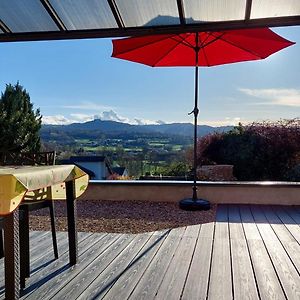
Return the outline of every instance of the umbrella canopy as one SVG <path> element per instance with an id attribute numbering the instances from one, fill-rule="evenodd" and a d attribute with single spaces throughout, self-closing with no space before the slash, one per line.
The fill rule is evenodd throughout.
<path id="1" fill-rule="evenodd" d="M 216 32 L 201 32 L 134 37 L 122 39 L 113 40 L 113 50 L 112 57 L 119 58 L 155 67 L 195 66 L 195 95 L 194 108 L 192 112 L 194 115 L 194 160 L 193 171 L 194 175 L 193 194 L 192 198 L 182 200 L 180 204 L 181 208 L 196 209 L 209 209 L 209 202 L 197 198 L 197 184 L 196 186 L 197 175 L 196 171 L 197 165 L 197 119 L 199 111 L 198 106 L 198 67 L 203 65 L 207 67 L 238 62 L 263 59 L 280 50 L 294 44 L 294 43 L 283 38 L 267 28 L 260 28 L 258 29 L 235 30 Z"/>
<path id="2" fill-rule="evenodd" d="M 187 66 L 196 66 L 196 59 L 198 66 L 213 66 L 238 62 L 263 59 L 280 50 L 293 44 L 295 44 L 283 38 L 267 28 L 262 28 L 258 29 L 234 30 L 219 32 L 203 32 L 162 35 L 144 36 L 113 40 L 113 51 L 112 56 L 118 58 L 140 63 L 154 67 Z"/>

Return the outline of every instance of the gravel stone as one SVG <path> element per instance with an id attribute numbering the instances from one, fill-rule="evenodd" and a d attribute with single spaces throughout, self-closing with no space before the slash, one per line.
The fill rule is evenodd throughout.
<path id="1" fill-rule="evenodd" d="M 151 202 L 137 201 L 96 201 L 84 200 L 82 201 L 77 201 L 77 230 L 85 232 L 131 233 L 138 233 L 147 232 L 190 225 L 200 224 L 215 221 L 217 205 L 213 204 L 209 211 L 185 211 L 180 209 L 177 203 Z M 45 208 L 32 213 L 30 217 L 30 230 L 50 230 L 50 224 L 49 211 Z M 67 231 L 66 201 L 55 201 L 56 227 L 57 231 Z"/>

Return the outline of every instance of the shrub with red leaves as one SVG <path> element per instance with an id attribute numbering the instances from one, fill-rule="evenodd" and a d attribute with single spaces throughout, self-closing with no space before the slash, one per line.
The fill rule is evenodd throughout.
<path id="1" fill-rule="evenodd" d="M 260 122 L 255 122 L 249 125 L 244 126 L 241 124 L 229 132 L 221 134 L 217 133 L 211 134 L 200 139 L 198 143 L 198 164 L 230 164 L 234 165 L 234 174 L 238 180 L 287 180 L 300 181 L 300 175 L 299 169 L 300 161 L 300 118 L 289 120 L 282 120 L 275 122 L 266 121 Z"/>

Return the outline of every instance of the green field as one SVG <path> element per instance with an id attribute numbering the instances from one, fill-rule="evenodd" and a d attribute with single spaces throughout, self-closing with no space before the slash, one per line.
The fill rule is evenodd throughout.
<path id="1" fill-rule="evenodd" d="M 97 151 L 109 151 L 114 152 L 116 151 L 116 147 L 108 146 L 85 146 L 83 147 L 84 151 L 90 151 L 88 152 Z"/>

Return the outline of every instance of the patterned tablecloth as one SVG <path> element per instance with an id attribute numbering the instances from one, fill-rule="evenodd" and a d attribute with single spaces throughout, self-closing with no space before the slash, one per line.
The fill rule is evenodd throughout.
<path id="1" fill-rule="evenodd" d="M 52 166 L 9 166 L 0 168 L 0 215 L 6 215 L 15 210 L 22 201 L 43 199 L 47 197 L 49 199 L 65 199 L 65 182 L 73 180 L 75 181 L 75 191 L 76 197 L 79 197 L 86 189 L 88 185 L 88 175 L 75 165 L 54 165 Z"/>

